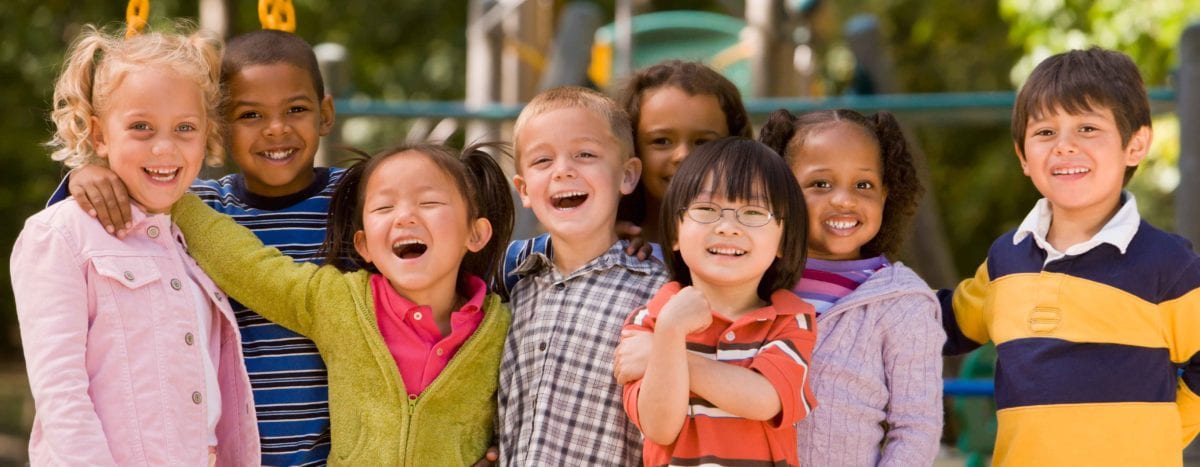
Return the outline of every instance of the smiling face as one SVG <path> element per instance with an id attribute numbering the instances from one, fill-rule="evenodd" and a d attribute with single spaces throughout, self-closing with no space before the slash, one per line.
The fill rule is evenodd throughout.
<path id="1" fill-rule="evenodd" d="M 698 145 L 729 135 L 725 116 L 715 95 L 691 95 L 676 86 L 663 86 L 645 92 L 642 98 L 637 129 L 637 153 L 643 164 L 642 180 L 647 192 L 653 199 L 661 200 L 665 194 L 667 187 L 679 164 Z"/>
<path id="2" fill-rule="evenodd" d="M 844 260 L 861 259 L 861 248 L 878 234 L 881 226 L 887 193 L 883 184 L 882 161 L 877 144 L 855 125 L 846 123 L 831 123 L 810 132 L 800 146 L 789 148 L 792 170 L 801 186 L 808 210 L 809 230 L 807 250 L 810 257 L 825 260 Z"/>
<path id="3" fill-rule="evenodd" d="M 133 200 L 149 213 L 165 213 L 186 191 L 199 172 L 204 157 L 208 124 L 201 90 L 196 83 L 170 70 L 159 68 L 148 68 L 126 73 L 109 96 L 110 105 L 92 119 L 93 141 L 98 156 L 107 160 L 109 167 L 122 181 Z"/>
<path id="4" fill-rule="evenodd" d="M 469 251 L 478 251 L 484 247 L 491 234 L 490 223 L 484 218 L 469 220 L 466 201 L 452 178 L 426 154 L 411 150 L 393 155 L 379 163 L 366 181 L 362 204 L 363 228 L 354 235 L 355 249 L 365 261 L 373 264 L 399 294 L 416 303 L 430 303 L 429 298 L 453 293 L 463 256 Z"/>
<path id="5" fill-rule="evenodd" d="M 274 64 L 246 66 L 230 77 L 227 84 L 230 96 L 226 117 L 229 127 L 229 145 L 232 156 L 242 171 L 249 191 L 264 196 L 284 196 L 301 191 L 312 182 L 314 161 L 320 137 L 329 134 L 334 119 L 332 99 L 329 95 L 319 101 L 310 73 L 296 66 L 282 62 Z"/>
<path id="6" fill-rule="evenodd" d="M 687 210 L 704 210 L 721 209 L 719 219 L 707 224 L 695 221 L 687 211 L 679 216 L 678 239 L 673 246 L 690 270 L 692 283 L 703 290 L 734 289 L 754 293 L 767 270 L 779 255 L 783 231 L 781 223 L 773 219 L 760 226 L 750 227 L 738 221 L 735 211 L 750 205 L 752 211 L 759 213 L 771 213 L 766 201 L 731 200 L 720 194 L 724 189 L 714 188 L 701 192 L 688 206 Z M 715 184 L 709 178 L 704 184 L 711 187 Z M 719 208 L 711 206 L 697 203 L 715 203 Z"/>
<path id="7" fill-rule="evenodd" d="M 1145 156 L 1150 145 L 1151 131 L 1147 126 L 1135 131 L 1127 144 L 1123 144 L 1117 124 L 1110 109 L 1100 107 L 1075 115 L 1059 109 L 1029 118 L 1024 139 L 1024 154 L 1017 148 L 1023 171 L 1050 203 L 1054 218 L 1101 219 L 1111 214 L 1118 205 L 1126 168 L 1137 165 Z"/>
<path id="8" fill-rule="evenodd" d="M 528 119 L 516 136 L 518 173 L 513 180 L 524 206 L 532 209 L 540 222 L 556 237 L 584 240 L 607 241 L 606 247 L 616 240 L 613 229 L 618 201 L 622 195 L 630 193 L 636 185 L 641 169 L 641 162 L 622 154 L 621 146 L 611 132 L 609 123 L 594 112 L 578 107 L 568 107 L 545 112 Z"/>

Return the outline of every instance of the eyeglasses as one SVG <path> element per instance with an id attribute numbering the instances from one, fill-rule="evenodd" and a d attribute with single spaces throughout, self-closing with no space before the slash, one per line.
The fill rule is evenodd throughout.
<path id="1" fill-rule="evenodd" d="M 747 205 L 736 209 L 732 208 L 722 208 L 719 204 L 708 202 L 697 202 L 680 211 L 686 212 L 687 216 L 696 222 L 704 224 L 714 223 L 721 219 L 725 211 L 733 211 L 738 222 L 747 227 L 759 227 L 767 224 L 776 217 L 768 209 L 760 206 Z"/>

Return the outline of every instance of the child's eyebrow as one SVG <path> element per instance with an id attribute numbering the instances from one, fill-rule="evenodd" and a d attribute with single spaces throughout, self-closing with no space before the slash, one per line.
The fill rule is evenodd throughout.
<path id="1" fill-rule="evenodd" d="M 300 94 L 288 98 L 283 101 L 286 103 L 290 103 L 298 101 L 312 102 L 313 100 L 308 96 L 304 94 Z M 250 100 L 237 100 L 233 102 L 232 107 L 249 106 L 263 105 L 259 102 Z"/>

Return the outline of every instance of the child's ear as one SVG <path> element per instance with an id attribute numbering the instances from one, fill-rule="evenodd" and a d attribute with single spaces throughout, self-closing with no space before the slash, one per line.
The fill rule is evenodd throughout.
<path id="1" fill-rule="evenodd" d="M 101 122 L 98 117 L 93 115 L 90 119 L 90 130 L 93 147 L 97 155 L 101 158 L 107 158 L 109 152 L 107 146 L 106 140 Z"/>
<path id="2" fill-rule="evenodd" d="M 1125 162 L 1127 166 L 1137 166 L 1147 155 L 1153 138 L 1152 129 L 1148 126 L 1143 126 L 1133 133 L 1125 150 Z"/>
<path id="3" fill-rule="evenodd" d="M 357 230 L 354 235 L 354 244 L 356 252 L 369 264 L 373 261 L 368 248 L 367 249 L 364 230 Z"/>
<path id="4" fill-rule="evenodd" d="M 1029 172 L 1028 168 L 1027 161 L 1019 143 L 1014 142 L 1014 151 L 1019 161 L 1024 175 L 1029 176 Z"/>
<path id="5" fill-rule="evenodd" d="M 335 122 L 335 111 L 332 96 L 327 95 L 321 100 L 320 107 L 320 117 L 319 136 L 327 136 L 331 131 Z"/>
<path id="6" fill-rule="evenodd" d="M 642 172 L 642 161 L 636 157 L 630 157 L 625 162 L 622 170 L 623 176 L 620 190 L 623 195 L 629 195 L 636 187 Z"/>
<path id="7" fill-rule="evenodd" d="M 483 217 L 479 217 L 473 223 L 471 232 L 466 245 L 469 251 L 474 252 L 478 252 L 484 248 L 491 239 L 493 232 L 492 227 L 489 220 Z"/>
<path id="8" fill-rule="evenodd" d="M 513 176 L 513 184 L 522 202 L 522 206 L 526 208 L 531 208 L 531 201 L 527 191 L 527 186 L 523 177 L 519 174 Z"/>

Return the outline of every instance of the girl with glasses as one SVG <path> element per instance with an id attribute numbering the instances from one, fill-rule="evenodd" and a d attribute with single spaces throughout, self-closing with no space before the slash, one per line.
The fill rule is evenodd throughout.
<path id="1" fill-rule="evenodd" d="M 725 465 L 752 462 L 797 465 L 795 423 L 807 416 L 816 404 L 808 383 L 811 350 L 816 338 L 813 308 L 791 292 L 804 264 L 808 217 L 801 189 L 783 160 L 766 146 L 748 139 L 732 137 L 701 145 L 681 163 L 666 193 L 660 224 L 671 282 L 663 286 L 648 305 L 632 312 L 624 329 L 650 332 L 650 350 L 642 375 L 625 385 L 625 411 L 645 436 L 643 463 L 647 465 L 706 463 Z"/>

